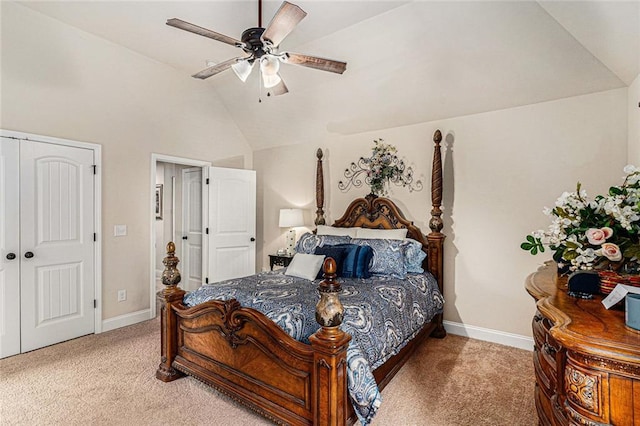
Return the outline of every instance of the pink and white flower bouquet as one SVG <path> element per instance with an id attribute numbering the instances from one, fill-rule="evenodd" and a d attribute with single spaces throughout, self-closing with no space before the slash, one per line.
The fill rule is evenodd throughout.
<path id="1" fill-rule="evenodd" d="M 544 212 L 553 221 L 547 230 L 540 230 L 532 232 L 521 245 L 522 249 L 529 251 L 534 255 L 545 250 L 546 245 L 554 252 L 553 257 L 559 265 L 567 264 L 570 270 L 610 269 L 623 273 L 636 274 L 640 273 L 640 168 L 629 165 L 624 168 L 625 175 L 623 185 L 611 187 L 606 196 L 598 195 L 591 201 L 578 182 L 576 192 L 565 192 L 557 200 L 553 209 L 545 208 Z"/>

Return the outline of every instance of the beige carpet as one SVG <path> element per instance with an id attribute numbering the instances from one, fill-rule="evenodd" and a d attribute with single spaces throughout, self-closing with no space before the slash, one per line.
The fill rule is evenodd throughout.
<path id="1" fill-rule="evenodd" d="M 0 360 L 0 425 L 258 425 L 271 423 L 191 378 L 183 378 L 171 383 L 163 383 L 155 379 L 155 370 L 159 361 L 159 321 L 154 320 L 98 335 L 88 336 L 28 353 Z M 383 403 L 372 425 L 536 425 L 533 395 L 534 378 L 530 352 L 461 337 L 449 335 L 444 340 L 428 339 L 383 392 Z"/>

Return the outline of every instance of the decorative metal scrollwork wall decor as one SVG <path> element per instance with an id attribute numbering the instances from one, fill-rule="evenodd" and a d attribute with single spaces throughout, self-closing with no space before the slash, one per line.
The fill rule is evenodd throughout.
<path id="1" fill-rule="evenodd" d="M 360 157 L 356 162 L 352 162 L 344 172 L 345 180 L 338 181 L 338 187 L 341 191 L 345 192 L 354 187 L 358 188 L 366 183 L 371 189 L 371 193 L 376 195 L 383 196 L 387 195 L 387 187 L 391 184 L 408 188 L 409 192 L 418 191 L 423 190 L 423 183 L 419 180 L 414 180 L 414 172 L 412 167 L 406 165 L 406 163 L 395 154 L 396 148 L 388 144 L 384 144 L 382 139 L 374 140 L 374 145 L 371 157 Z"/>

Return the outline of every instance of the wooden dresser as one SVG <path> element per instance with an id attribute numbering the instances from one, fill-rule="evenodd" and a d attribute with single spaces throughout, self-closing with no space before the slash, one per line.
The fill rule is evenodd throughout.
<path id="1" fill-rule="evenodd" d="M 535 394 L 539 423 L 543 425 L 640 425 L 640 333 L 625 326 L 624 311 L 619 309 L 605 310 L 601 303 L 602 297 L 598 296 L 591 300 L 579 299 L 568 296 L 566 292 L 566 277 L 557 278 L 556 263 L 547 263 L 526 279 L 526 290 L 537 300 L 537 310 L 532 323 L 535 345 L 533 357 L 536 379 Z"/>

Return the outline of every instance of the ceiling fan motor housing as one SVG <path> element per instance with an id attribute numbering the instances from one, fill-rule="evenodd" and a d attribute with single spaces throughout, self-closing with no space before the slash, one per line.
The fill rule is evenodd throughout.
<path id="1" fill-rule="evenodd" d="M 258 59 L 262 57 L 263 55 L 271 53 L 271 49 L 268 45 L 264 43 L 261 37 L 265 30 L 264 28 L 258 27 L 254 27 L 246 30 L 242 33 L 241 40 L 245 45 L 243 48 L 244 51 L 251 54 Z"/>

